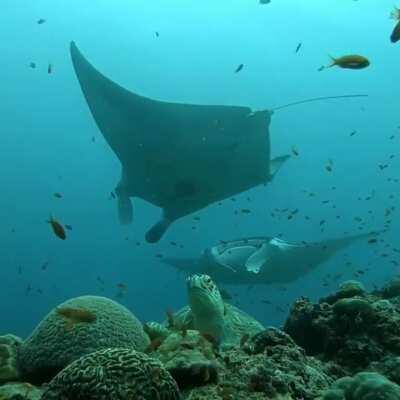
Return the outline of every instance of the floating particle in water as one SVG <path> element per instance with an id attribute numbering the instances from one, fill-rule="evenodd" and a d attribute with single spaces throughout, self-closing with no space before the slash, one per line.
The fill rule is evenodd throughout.
<path id="1" fill-rule="evenodd" d="M 33 69 L 37 68 L 36 67 L 36 63 L 32 62 L 30 62 L 29 67 Z"/>
<path id="2" fill-rule="evenodd" d="M 45 271 L 46 270 L 47 270 L 49 263 L 49 261 L 44 262 L 41 266 L 41 270 Z"/>
<path id="3" fill-rule="evenodd" d="M 292 152 L 295 156 L 299 156 L 299 152 L 293 145 L 291 149 L 292 151 Z"/>
<path id="4" fill-rule="evenodd" d="M 52 74 L 53 70 L 53 67 L 51 63 L 48 64 L 47 72 L 48 74 Z"/>
<path id="5" fill-rule="evenodd" d="M 155 31 L 155 36 L 157 37 L 161 36 L 160 35 L 158 31 Z"/>
<path id="6" fill-rule="evenodd" d="M 237 73 L 241 71 L 243 69 L 244 65 L 245 64 L 242 64 L 238 65 L 238 66 L 235 71 L 235 73 Z"/>
<path id="7" fill-rule="evenodd" d="M 298 43 L 297 48 L 296 46 L 295 53 L 297 54 L 302 46 L 302 42 Z"/>
<path id="8" fill-rule="evenodd" d="M 56 198 L 60 199 L 64 196 L 60 193 L 58 192 L 54 192 L 56 193 L 53 193 L 53 196 Z"/>
<path id="9" fill-rule="evenodd" d="M 358 132 L 355 130 L 351 132 L 350 135 L 351 136 L 353 136 Z"/>
<path id="10" fill-rule="evenodd" d="M 104 285 L 105 283 L 103 279 L 99 276 L 97 276 L 96 279 L 100 284 Z"/>
<path id="11" fill-rule="evenodd" d="M 128 289 L 128 285 L 124 283 L 119 283 L 115 286 L 118 286 L 116 287 L 122 291 L 127 291 Z"/>
<path id="12" fill-rule="evenodd" d="M 43 24 L 47 21 L 45 19 L 41 18 L 37 21 L 37 24 L 41 25 L 42 24 Z"/>
<path id="13" fill-rule="evenodd" d="M 65 228 L 68 230 L 72 231 L 72 229 L 73 229 L 71 225 L 67 224 L 65 224 Z"/>

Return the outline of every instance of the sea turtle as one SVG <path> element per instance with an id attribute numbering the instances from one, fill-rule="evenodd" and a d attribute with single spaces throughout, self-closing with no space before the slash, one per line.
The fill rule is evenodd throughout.
<path id="1" fill-rule="evenodd" d="M 225 347 L 239 344 L 242 338 L 247 335 L 251 336 L 264 330 L 263 325 L 249 315 L 232 305 L 224 301 L 218 288 L 210 276 L 204 274 L 202 275 L 194 275 L 187 278 L 187 286 L 189 301 L 189 305 L 184 307 L 174 314 L 169 315 L 169 319 L 162 324 L 152 322 L 145 325 L 145 330 L 152 339 L 163 337 L 169 334 L 170 330 L 182 330 L 193 329 L 197 330 L 206 337 Z"/>

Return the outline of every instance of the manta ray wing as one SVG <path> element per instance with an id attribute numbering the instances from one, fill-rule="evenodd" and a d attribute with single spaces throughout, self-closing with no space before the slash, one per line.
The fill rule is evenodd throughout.
<path id="1" fill-rule="evenodd" d="M 292 282 L 307 274 L 331 258 L 339 251 L 360 240 L 372 238 L 380 234 L 380 232 L 372 232 L 340 238 L 324 240 L 319 242 L 314 242 L 306 244 L 297 243 L 295 244 L 287 243 L 287 246 L 275 246 L 275 251 L 270 261 L 266 263 L 261 274 L 265 283 L 287 283 Z"/>

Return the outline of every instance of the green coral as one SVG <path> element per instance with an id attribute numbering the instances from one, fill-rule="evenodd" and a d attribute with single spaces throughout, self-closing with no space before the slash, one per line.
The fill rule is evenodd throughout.
<path id="1" fill-rule="evenodd" d="M 382 297 L 388 299 L 400 296 L 400 277 L 396 277 L 389 282 L 382 288 L 381 293 Z"/>
<path id="2" fill-rule="evenodd" d="M 338 294 L 343 298 L 348 298 L 357 296 L 361 296 L 365 293 L 365 289 L 364 285 L 360 282 L 355 280 L 350 280 L 343 282 L 339 285 L 339 289 Z"/>
<path id="3" fill-rule="evenodd" d="M 101 349 L 113 347 L 125 347 L 143 351 L 148 345 L 149 340 L 143 329 L 139 320 L 126 308 L 108 298 L 93 296 L 83 296 L 68 300 L 50 312 L 42 321 L 19 349 L 18 360 L 23 376 L 32 382 L 39 382 L 48 381 L 62 369 L 73 361 L 84 355 Z M 96 321 L 89 323 L 80 323 L 68 328 L 65 319 L 57 312 L 57 308 L 74 308 L 88 310 L 96 315 Z"/>
<path id="4" fill-rule="evenodd" d="M 40 400 L 43 392 L 43 390 L 35 387 L 27 383 L 11 383 L 0 386 L 0 400 Z"/>
<path id="5" fill-rule="evenodd" d="M 344 298 L 337 301 L 333 306 L 333 311 L 337 314 L 357 315 L 360 314 L 369 314 L 373 312 L 373 308 L 370 302 L 366 300 L 358 298 Z"/>
<path id="6" fill-rule="evenodd" d="M 327 390 L 323 395 L 322 400 L 400 400 L 400 387 L 383 376 L 377 373 L 371 372 L 360 372 L 352 378 L 348 377 L 342 378 L 335 382 L 331 389 Z"/>
<path id="7" fill-rule="evenodd" d="M 197 331 L 193 330 L 189 330 L 182 332 L 173 332 L 162 343 L 154 354 L 171 374 L 181 387 L 200 385 L 216 381 L 218 376 L 218 366 L 214 350 L 214 346 Z"/>
<path id="8" fill-rule="evenodd" d="M 22 339 L 10 334 L 8 335 L 0 336 L 0 384 L 7 382 L 19 380 L 20 374 L 17 365 L 17 355 L 18 347 L 22 344 Z"/>
<path id="9" fill-rule="evenodd" d="M 83 357 L 73 362 L 56 376 L 49 384 L 40 400 L 121 400 L 130 399 L 153 400 L 179 400 L 180 396 L 177 384 L 159 361 L 132 349 L 113 348 L 98 351 Z"/>

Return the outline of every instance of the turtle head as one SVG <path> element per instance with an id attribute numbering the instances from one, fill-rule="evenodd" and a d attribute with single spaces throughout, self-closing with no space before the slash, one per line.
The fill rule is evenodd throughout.
<path id="1" fill-rule="evenodd" d="M 223 333 L 225 306 L 221 295 L 217 287 L 209 275 L 193 275 L 187 279 L 187 285 L 190 307 L 194 318 L 195 328 L 202 333 L 206 333 L 212 335 L 215 339 L 220 340 Z"/>
<path id="2" fill-rule="evenodd" d="M 196 314 L 224 312 L 224 303 L 219 290 L 214 282 L 209 275 L 201 274 L 203 275 L 194 275 L 187 278 L 189 301 L 192 311 Z"/>

